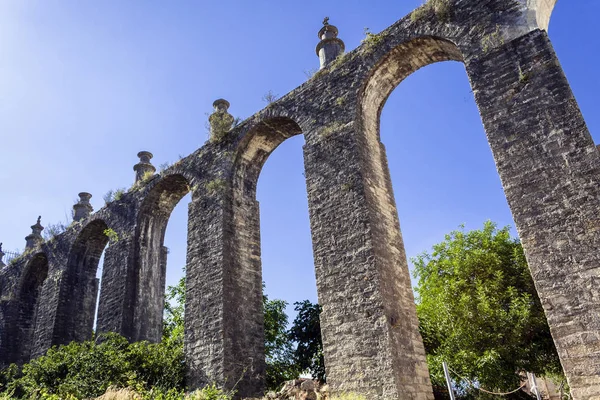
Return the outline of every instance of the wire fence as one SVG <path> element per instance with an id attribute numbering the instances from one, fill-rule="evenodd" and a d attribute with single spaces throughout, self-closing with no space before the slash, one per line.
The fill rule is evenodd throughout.
<path id="1" fill-rule="evenodd" d="M 5 254 L 4 255 L 1 260 L 4 264 L 9 265 L 13 259 L 14 259 L 20 256 L 20 253 L 16 252 L 7 251 L 3 253 Z"/>

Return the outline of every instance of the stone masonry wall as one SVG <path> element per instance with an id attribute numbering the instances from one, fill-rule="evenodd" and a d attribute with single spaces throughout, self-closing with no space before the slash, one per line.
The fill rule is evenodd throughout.
<path id="1" fill-rule="evenodd" d="M 188 192 L 193 193 L 189 209 L 186 278 L 185 352 L 190 389 L 215 381 L 229 388 L 237 382 L 240 397 L 257 397 L 263 392 L 265 367 L 261 283 L 259 204 L 256 200 L 256 186 L 264 161 L 286 138 L 303 133 L 305 170 L 319 302 L 323 307 L 321 322 L 327 373 L 332 392 L 355 391 L 372 400 L 433 398 L 431 389 L 385 151 L 379 137 L 379 115 L 389 95 L 409 74 L 429 64 L 450 60 L 464 62 L 494 157 L 574 398 L 591 399 L 600 397 L 600 331 L 598 273 L 600 238 L 600 156 L 593 143 L 549 41 L 545 30 L 555 0 L 449 0 L 447 9 L 428 4 L 379 33 L 368 37 L 360 47 L 329 62 L 310 80 L 232 129 L 219 132 L 200 149 L 157 174 L 147 153 L 140 153 L 136 183 L 119 198 L 69 227 L 66 232 L 36 247 L 0 272 L 0 366 L 36 357 L 53 345 L 90 338 L 99 256 L 106 246 L 97 323 L 98 332 L 117 331 L 131 340 L 160 340 L 167 253 L 163 244 L 164 230 L 174 205 Z M 225 100 L 218 100 L 210 123 L 231 120 Z M 103 235 L 105 228 L 115 232 L 111 241 Z"/>

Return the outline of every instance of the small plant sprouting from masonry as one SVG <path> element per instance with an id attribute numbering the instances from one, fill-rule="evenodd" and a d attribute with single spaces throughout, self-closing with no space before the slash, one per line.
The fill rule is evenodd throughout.
<path id="1" fill-rule="evenodd" d="M 210 181 L 205 185 L 207 191 L 211 194 L 216 194 L 220 193 L 226 189 L 227 185 L 226 181 L 222 179 L 218 178 Z"/>
<path id="2" fill-rule="evenodd" d="M 116 231 L 115 232 L 112 228 L 108 228 L 103 231 L 104 235 L 108 237 L 109 241 L 110 244 L 116 243 L 119 239 L 119 237 Z"/>

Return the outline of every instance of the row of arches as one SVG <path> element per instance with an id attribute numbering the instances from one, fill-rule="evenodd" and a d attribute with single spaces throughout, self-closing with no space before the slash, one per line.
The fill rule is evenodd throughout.
<path id="1" fill-rule="evenodd" d="M 516 68 L 496 94 L 482 86 L 495 72 L 480 60 L 463 60 L 462 53 L 450 40 L 427 36 L 397 46 L 376 64 L 357 93 L 347 92 L 348 104 L 356 106 L 356 114 L 330 134 L 318 136 L 312 124 L 281 116 L 265 118 L 253 126 L 236 146 L 233 166 L 224 178 L 227 187 L 219 202 L 209 203 L 209 196 L 200 192 L 189 214 L 207 213 L 211 216 L 190 223 L 189 242 L 196 246 L 191 251 L 188 280 L 196 286 L 188 291 L 190 310 L 198 312 L 202 289 L 218 285 L 219 328 L 226 336 L 226 354 L 222 374 L 227 378 L 243 376 L 248 366 L 232 359 L 252 360 L 251 376 L 239 384 L 240 393 L 251 395 L 259 391 L 265 362 L 260 360 L 262 349 L 260 227 L 256 188 L 262 167 L 270 154 L 287 138 L 305 133 L 305 165 L 319 298 L 324 308 L 322 319 L 328 373 L 332 381 L 380 398 L 399 395 L 401 388 L 429 396 L 424 353 L 419 337 L 404 249 L 385 151 L 379 137 L 380 114 L 386 99 L 402 80 L 418 69 L 435 62 L 450 60 L 465 62 L 473 85 L 477 91 L 480 109 L 505 187 L 527 191 L 520 176 L 510 174 L 512 166 L 504 160 L 506 126 L 524 120 L 518 114 L 498 125 L 492 114 L 502 108 L 494 103 L 508 87 L 520 84 Z M 132 322 L 131 337 L 158 340 L 164 299 L 166 252 L 164 245 L 165 228 L 173 208 L 190 189 L 190 182 L 180 175 L 171 175 L 161 180 L 148 192 L 139 209 L 134 237 L 129 290 L 132 294 L 128 318 Z M 98 234 L 108 227 L 104 222 L 91 222 L 73 244 L 68 260 L 66 287 L 76 287 L 71 303 L 58 314 L 85 336 L 91 321 L 88 300 L 97 289 L 95 271 L 107 238 Z M 536 201 L 526 202 L 507 191 L 517 224 L 525 234 L 524 244 L 531 255 L 533 268 L 543 261 L 536 246 L 547 238 L 528 232 L 527 227 L 542 223 L 526 212 Z M 530 87 L 521 90 L 520 95 L 534 97 L 547 79 L 568 89 L 567 82 L 556 77 L 552 68 L 546 66 Z M 533 32 L 521 46 L 535 46 L 539 59 L 556 60 L 543 32 Z M 198 331 L 197 315 L 186 314 L 186 344 L 192 363 L 196 362 L 198 345 L 190 346 Z M 528 153 L 539 147 L 524 145 L 510 161 L 521 167 L 526 159 L 552 157 L 547 154 Z M 43 286 L 44 257 L 40 256 L 35 268 L 41 271 L 28 280 L 34 293 Z M 348 375 L 357 370 L 378 371 L 376 379 L 347 381 Z M 594 148 L 584 130 L 571 129 L 568 133 L 578 135 L 579 149 Z M 210 369 L 206 364 L 197 369 L 191 368 L 191 385 L 197 385 L 209 376 L 193 376 Z M 212 230 L 222 236 L 214 239 L 222 247 L 211 254 L 206 237 Z M 557 178 L 578 180 L 582 177 L 558 167 L 555 171 Z M 559 104 L 570 99 L 566 89 L 548 100 Z M 532 68 L 519 52 L 514 52 L 512 61 Z M 586 162 L 598 164 L 598 154 L 590 151 Z M 222 269 L 213 278 L 205 273 L 215 265 Z M 84 304 L 84 312 L 73 316 L 75 304 Z M 77 333 L 65 333 L 59 335 L 78 340 Z M 21 326 L 36 326 L 34 318 Z M 338 190 L 348 182 L 351 190 Z M 568 119 L 582 118 L 575 112 Z"/>

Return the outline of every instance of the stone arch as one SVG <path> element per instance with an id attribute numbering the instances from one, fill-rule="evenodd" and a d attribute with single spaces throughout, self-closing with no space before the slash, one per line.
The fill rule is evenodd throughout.
<path id="1" fill-rule="evenodd" d="M 494 51 L 477 54 L 463 54 L 467 72 L 494 159 L 515 224 L 567 378 L 576 398 L 596 398 L 600 393 L 600 384 L 594 366 L 598 358 L 581 340 L 573 340 L 583 335 L 570 329 L 576 324 L 582 332 L 592 332 L 597 325 L 597 303 L 587 297 L 586 288 L 575 294 L 576 288 L 589 286 L 597 273 L 595 264 L 576 258 L 573 254 L 592 254 L 599 237 L 585 228 L 597 222 L 597 181 L 600 159 L 546 33 L 541 30 L 534 30 L 499 47 Z M 436 38 L 419 38 L 397 47 L 373 68 L 362 89 L 357 114 L 358 136 L 367 143 L 367 155 L 363 155 L 366 175 L 365 198 L 373 211 L 370 217 L 377 229 L 374 252 L 390 284 L 380 287 L 386 314 L 396 330 L 391 334 L 394 345 L 404 348 L 411 344 L 408 337 L 416 332 L 417 323 L 395 203 L 386 162 L 385 151 L 379 140 L 379 115 L 387 96 L 404 78 L 417 69 L 434 62 L 449 60 L 461 61 L 460 51 L 448 41 Z M 423 346 L 413 339 L 411 355 L 424 360 Z M 585 193 L 585 201 L 567 188 L 580 186 L 579 193 Z M 393 272 L 389 265 L 401 265 L 402 273 Z M 392 368 L 402 367 L 402 360 L 392 360 Z M 547 19 L 555 2 L 547 3 Z M 572 307 L 579 307 L 580 312 L 571 314 Z M 394 313 L 394 307 L 402 310 L 401 314 Z"/>
<path id="2" fill-rule="evenodd" d="M 88 223 L 80 232 L 73 243 L 68 254 L 65 276 L 66 278 L 61 287 L 61 299 L 67 299 L 60 302 L 57 314 L 57 325 L 55 329 L 53 342 L 57 344 L 88 340 L 92 337 L 96 305 L 99 286 L 99 281 L 96 276 L 100 259 L 109 239 L 105 232 L 108 226 L 102 219 L 96 219 Z"/>
<path id="3" fill-rule="evenodd" d="M 161 178 L 148 192 L 140 205 L 135 236 L 135 246 L 133 276 L 132 305 L 132 318 L 131 337 L 135 340 L 148 340 L 152 342 L 160 342 L 162 334 L 162 322 L 165 298 L 166 272 L 166 266 L 168 249 L 164 245 L 164 237 L 171 212 L 179 202 L 190 190 L 189 180 L 181 174 L 172 174 Z"/>
<path id="4" fill-rule="evenodd" d="M 301 128 L 292 118 L 281 116 L 263 119 L 250 129 L 238 147 L 236 160 L 234 167 L 234 196 L 245 195 L 255 198 L 256 192 L 256 187 L 261 170 L 269 156 L 277 147 L 287 139 L 291 137 L 303 133 Z"/>
<path id="5" fill-rule="evenodd" d="M 225 206 L 225 211 L 228 215 L 225 231 L 225 255 L 223 283 L 225 325 L 227 354 L 234 355 L 235 359 L 226 359 L 224 373 L 226 383 L 239 381 L 236 388 L 241 395 L 248 396 L 261 393 L 264 388 L 265 363 L 264 342 L 264 321 L 262 291 L 262 274 L 260 232 L 260 212 L 256 194 L 257 183 L 263 166 L 271 153 L 288 138 L 302 133 L 300 125 L 291 118 L 283 116 L 272 116 L 261 120 L 251 127 L 237 147 L 233 168 L 231 200 L 226 202 L 232 206 Z M 239 380 L 244 375 L 246 379 Z M 230 316 L 244 316 L 239 318 Z"/>
<path id="6" fill-rule="evenodd" d="M 419 69 L 434 63 L 446 61 L 463 61 L 462 52 L 456 44 L 446 39 L 426 35 L 398 45 L 379 60 L 366 80 L 361 92 L 359 110 L 359 120 L 363 123 L 363 127 L 369 137 L 379 139 L 379 125 L 381 112 L 387 100 L 396 87 L 406 78 Z"/>
<path id="7" fill-rule="evenodd" d="M 12 356 L 9 362 L 24 363 L 30 360 L 34 347 L 37 315 L 40 309 L 39 300 L 43 285 L 48 275 L 48 259 L 45 253 L 38 253 L 33 255 L 25 267 L 23 275 L 19 283 L 17 291 L 15 309 L 16 313 L 15 318 L 16 324 L 10 325 L 7 334 L 8 341 L 12 342 Z"/>

